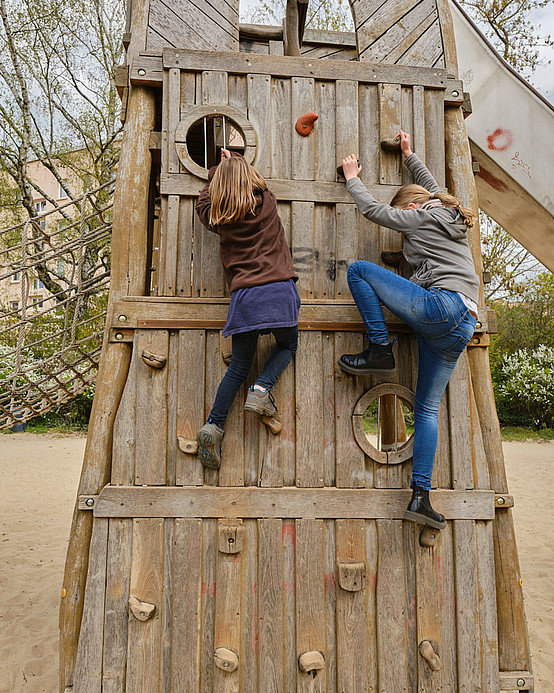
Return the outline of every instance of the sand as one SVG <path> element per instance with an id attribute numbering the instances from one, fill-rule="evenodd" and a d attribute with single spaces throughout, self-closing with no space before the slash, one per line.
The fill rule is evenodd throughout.
<path id="1" fill-rule="evenodd" d="M 61 437 L 25 433 L 0 436 L 1 483 L 0 488 L 0 594 L 2 598 L 0 609 L 0 693 L 57 693 L 58 609 L 67 542 L 85 442 L 81 436 Z M 535 693 L 552 693 L 554 687 L 554 507 L 550 499 L 554 488 L 554 443 L 533 443 L 504 443 L 510 490 L 516 501 L 514 513 L 535 673 Z"/>

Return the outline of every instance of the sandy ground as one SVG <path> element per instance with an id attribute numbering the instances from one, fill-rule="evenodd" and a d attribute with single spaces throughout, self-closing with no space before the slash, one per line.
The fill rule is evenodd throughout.
<path id="1" fill-rule="evenodd" d="M 83 436 L 61 437 L 26 434 L 0 435 L 1 480 L 0 485 L 0 626 L 0 693 L 57 693 L 58 606 L 68 535 L 85 442 Z M 535 673 L 535 693 L 552 693 L 554 686 L 554 514 L 551 496 L 554 485 L 554 443 L 504 443 L 510 490 L 516 500 L 514 513 Z"/>

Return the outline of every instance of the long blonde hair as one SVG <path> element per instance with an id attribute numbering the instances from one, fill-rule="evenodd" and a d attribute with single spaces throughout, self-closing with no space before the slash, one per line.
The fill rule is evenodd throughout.
<path id="1" fill-rule="evenodd" d="M 415 184 L 408 184 L 400 188 L 391 201 L 390 205 L 393 207 L 406 208 L 411 203 L 422 204 L 432 199 L 436 199 L 441 202 L 443 206 L 457 209 L 463 218 L 467 227 L 473 227 L 476 214 L 471 208 L 466 208 L 461 206 L 461 201 L 448 193 L 441 193 L 439 192 L 431 193 L 422 186 Z"/>
<path id="2" fill-rule="evenodd" d="M 244 220 L 248 213 L 254 213 L 256 206 L 255 194 L 268 188 L 263 177 L 242 157 L 232 156 L 221 161 L 213 177 L 209 188 L 211 203 L 211 207 L 209 215 L 209 222 L 212 226 L 231 223 Z"/>

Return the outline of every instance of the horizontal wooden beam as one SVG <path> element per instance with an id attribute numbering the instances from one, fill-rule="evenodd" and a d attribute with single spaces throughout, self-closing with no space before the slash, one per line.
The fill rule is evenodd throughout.
<path id="1" fill-rule="evenodd" d="M 402 519 L 411 495 L 410 489 L 349 489 L 327 488 L 309 489 L 293 487 L 279 488 L 237 487 L 179 487 L 109 486 L 104 487 L 98 496 L 79 496 L 79 506 L 80 510 L 93 510 L 95 517 L 118 517 L 123 518 L 148 517 L 251 518 Z M 494 492 L 485 490 L 437 490 L 432 492 L 433 506 L 449 520 L 494 520 Z"/>
<path id="2" fill-rule="evenodd" d="M 288 180 L 267 178 L 266 181 L 270 189 L 279 201 L 305 201 L 331 204 L 342 203 L 349 203 L 354 204 L 353 198 L 347 190 L 344 182 L 338 183 L 308 180 Z M 166 173 L 161 175 L 160 184 L 160 193 L 166 195 L 198 196 L 207 181 L 191 176 L 177 173 L 171 174 Z M 371 194 L 380 202 L 389 203 L 401 186 L 379 184 L 367 184 L 366 186 Z"/>
<path id="3" fill-rule="evenodd" d="M 532 673 L 528 671 L 499 671 L 499 682 L 501 691 L 511 691 L 518 690 L 531 691 L 534 686 L 534 677 Z"/>
<path id="4" fill-rule="evenodd" d="M 229 303 L 229 298 L 214 299 L 161 297 L 130 297 L 116 302 L 112 329 L 119 331 L 134 329 L 221 329 L 226 320 Z M 357 309 L 353 301 L 323 300 L 319 301 L 304 299 L 301 305 L 299 317 L 299 327 L 304 330 L 363 331 L 364 327 Z M 391 313 L 385 309 L 384 314 L 389 330 L 393 332 L 403 332 L 410 331 L 406 324 L 400 321 Z"/>
<path id="5" fill-rule="evenodd" d="M 347 79 L 371 84 L 388 83 L 445 90 L 454 84 L 447 76 L 447 71 L 442 68 L 433 68 L 325 59 L 320 59 L 235 52 L 197 51 L 182 49 L 165 49 L 162 56 L 142 53 L 133 60 L 130 73 L 131 83 L 161 86 L 163 69 L 178 68 L 184 71 L 199 72 L 214 70 L 235 74 L 267 74 L 277 78 L 304 77 L 324 80 Z M 460 91 L 460 106 L 463 101 L 463 91 Z"/>

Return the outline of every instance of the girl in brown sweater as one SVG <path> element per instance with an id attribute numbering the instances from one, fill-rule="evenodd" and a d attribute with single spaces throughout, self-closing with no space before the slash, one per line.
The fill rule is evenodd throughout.
<path id="1" fill-rule="evenodd" d="M 231 299 L 223 336 L 232 336 L 232 353 L 230 365 L 221 382 L 207 422 L 197 433 L 199 459 L 205 467 L 219 468 L 221 461 L 221 443 L 228 411 L 240 387 L 249 373 L 255 354 L 259 334 L 273 333 L 276 341 L 275 351 L 265 364 L 255 383 L 248 392 L 245 409 L 263 415 L 274 415 L 277 411 L 271 390 L 296 351 L 298 338 L 298 314 L 300 300 L 295 284 L 298 277 L 294 274 L 291 255 L 277 211 L 275 195 L 268 190 L 265 180 L 241 155 L 222 149 L 222 163 L 209 170 L 209 181 L 198 198 L 196 211 L 202 223 L 211 231 L 219 235 L 221 259 L 231 294 Z"/>

